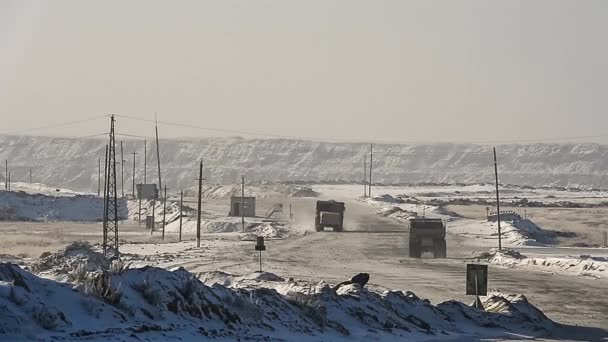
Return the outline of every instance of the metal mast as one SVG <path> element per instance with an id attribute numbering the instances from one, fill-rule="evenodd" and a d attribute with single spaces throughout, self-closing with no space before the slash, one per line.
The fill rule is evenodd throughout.
<path id="1" fill-rule="evenodd" d="M 115 133 L 114 129 L 115 123 L 114 115 L 111 116 L 110 141 L 108 147 L 107 172 L 107 179 L 105 215 L 104 237 L 103 250 L 105 256 L 119 257 L 118 220 L 118 206 L 116 172 L 116 154 Z"/>

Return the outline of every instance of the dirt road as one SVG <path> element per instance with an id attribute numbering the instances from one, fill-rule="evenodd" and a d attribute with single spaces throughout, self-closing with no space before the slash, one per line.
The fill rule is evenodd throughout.
<path id="1" fill-rule="evenodd" d="M 285 276 L 318 281 L 339 282 L 359 272 L 366 272 L 371 274 L 371 286 L 394 289 L 409 290 L 436 303 L 454 298 L 466 302 L 474 299 L 464 295 L 466 259 L 474 251 L 469 247 L 463 247 L 458 237 L 448 236 L 448 259 L 408 259 L 408 231 L 406 226 L 393 220 L 376 215 L 374 209 L 363 203 L 347 199 L 346 232 L 342 233 L 325 232 L 321 233 L 311 233 L 301 237 L 286 240 L 268 241 L 264 259 L 264 269 Z M 608 327 L 608 281 L 604 280 L 535 272 L 490 266 L 489 287 L 504 291 L 525 294 L 531 302 L 538 306 L 551 318 L 561 323 L 597 328 Z M 235 273 L 244 273 L 256 270 L 258 265 L 253 246 L 245 244 L 228 251 L 218 251 L 211 262 L 188 261 L 180 264 L 192 271 L 202 272 L 217 269 Z M 299 213 L 313 213 L 314 200 L 300 198 L 294 205 Z M 313 220 L 310 214 L 311 227 Z"/>

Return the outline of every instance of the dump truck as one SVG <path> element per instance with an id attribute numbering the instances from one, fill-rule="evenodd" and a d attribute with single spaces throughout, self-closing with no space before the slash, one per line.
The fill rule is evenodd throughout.
<path id="1" fill-rule="evenodd" d="M 327 201 L 317 201 L 316 206 L 315 229 L 318 232 L 323 231 L 327 227 L 331 227 L 335 231 L 343 231 L 343 225 L 345 206 L 344 202 L 339 202 L 332 200 Z"/>
<path id="2" fill-rule="evenodd" d="M 412 258 L 420 258 L 423 252 L 428 252 L 433 253 L 434 258 L 446 258 L 446 227 L 444 221 L 441 219 L 415 218 L 410 220 L 409 245 L 409 256 Z"/>

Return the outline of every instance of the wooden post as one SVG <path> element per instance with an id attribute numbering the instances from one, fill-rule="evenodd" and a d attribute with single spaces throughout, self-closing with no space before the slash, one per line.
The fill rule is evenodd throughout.
<path id="1" fill-rule="evenodd" d="M 242 175 L 242 182 L 241 205 L 241 210 L 242 226 L 242 230 L 244 233 L 245 229 L 245 223 L 244 216 L 245 218 L 244 209 L 244 187 L 245 177 L 246 176 Z"/>
<path id="2" fill-rule="evenodd" d="M 369 171 L 369 188 L 367 196 L 371 197 L 372 195 L 371 191 L 372 187 L 372 176 L 373 158 L 373 144 L 370 144 L 370 152 Z"/>
<path id="3" fill-rule="evenodd" d="M 166 184 L 164 190 L 163 209 L 163 219 L 162 236 L 162 240 L 164 240 L 165 234 L 166 216 L 166 211 L 167 193 L 167 189 Z"/>
<path id="4" fill-rule="evenodd" d="M 364 192 L 363 197 L 367 197 L 367 162 L 365 154 L 363 157 L 364 174 L 363 181 L 363 185 Z"/>
<path id="5" fill-rule="evenodd" d="M 154 197 L 152 204 L 153 208 L 152 209 L 152 223 L 151 232 L 150 230 L 151 235 L 153 234 L 155 227 L 155 207 L 156 197 Z"/>
<path id="6" fill-rule="evenodd" d="M 202 195 L 202 177 L 203 163 L 201 160 L 199 168 L 199 180 L 198 178 L 199 183 L 198 200 L 197 221 L 197 247 L 200 247 L 200 238 L 201 230 L 200 232 L 201 224 L 201 217 Z"/>
<path id="7" fill-rule="evenodd" d="M 181 242 L 182 240 L 182 222 L 183 204 L 183 190 L 180 190 L 180 207 L 179 226 L 179 237 L 178 241 Z"/>
<path id="8" fill-rule="evenodd" d="M 159 149 L 158 130 L 157 125 L 155 126 L 156 134 L 156 145 L 157 159 L 158 171 L 159 187 L 159 191 L 162 191 L 162 184 L 161 171 L 160 156 Z"/>
<path id="9" fill-rule="evenodd" d="M 499 193 L 498 182 L 497 161 L 496 154 L 496 150 L 495 148 L 493 149 L 494 155 L 494 162 L 496 186 L 496 196 L 497 214 L 498 234 L 499 250 L 500 252 L 502 248 L 501 239 L 501 227 L 500 222 L 501 224 L 500 215 L 500 204 Z"/>

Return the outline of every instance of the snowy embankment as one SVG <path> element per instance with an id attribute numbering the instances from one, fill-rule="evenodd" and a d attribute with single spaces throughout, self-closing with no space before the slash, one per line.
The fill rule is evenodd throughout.
<path id="1" fill-rule="evenodd" d="M 255 239 L 256 236 L 262 236 L 266 238 L 284 238 L 294 233 L 289 231 L 289 223 L 278 220 L 269 220 L 257 217 L 255 218 L 247 217 L 244 231 L 242 228 L 241 217 L 230 217 L 217 215 L 207 211 L 203 211 L 201 215 L 201 233 L 240 233 L 242 239 Z M 175 233 L 179 232 L 179 227 L 180 209 L 179 202 L 167 201 L 165 220 L 166 224 L 165 231 Z M 160 201 L 142 201 L 142 222 L 144 222 L 146 215 L 152 215 L 152 208 L 154 205 L 155 219 L 157 229 L 162 228 L 163 214 L 163 203 Z M 182 233 L 189 234 L 196 233 L 197 225 L 196 210 L 184 205 L 182 212 Z M 129 213 L 129 218 L 134 221 L 138 220 L 139 201 L 135 200 L 128 201 Z"/>
<path id="2" fill-rule="evenodd" d="M 91 195 L 54 196 L 37 193 L 28 193 L 21 191 L 0 191 L 0 220 L 21 221 L 102 221 L 103 199 L 99 197 Z M 126 219 L 127 215 L 127 206 L 125 200 L 119 199 L 118 203 L 119 209 L 119 219 Z"/>
<path id="3" fill-rule="evenodd" d="M 434 305 L 408 291 L 374 291 L 357 284 L 349 284 L 336 288 L 324 282 L 316 283 L 287 279 L 267 272 L 240 276 L 217 272 L 201 274 L 202 281 L 182 268 L 172 271 L 148 266 L 131 270 L 119 261 L 111 262 L 84 244 L 70 250 L 46 256 L 31 268 L 52 277 L 54 273 L 64 274 L 65 283 L 41 278 L 12 264 L 0 263 L 0 340 L 79 340 L 83 338 L 90 340 L 135 340 L 162 341 L 177 339 L 188 342 L 203 339 L 233 340 L 237 339 L 268 340 L 402 341 L 433 340 L 461 338 L 470 339 L 508 336 L 512 334 L 539 336 L 553 332 L 560 327 L 520 295 L 494 292 L 483 298 L 485 312 L 453 300 Z"/>
<path id="4" fill-rule="evenodd" d="M 501 235 L 502 245 L 507 247 L 528 246 L 541 246 L 551 244 L 555 233 L 544 230 L 530 220 L 523 219 L 514 221 L 501 221 Z M 448 233 L 459 235 L 466 238 L 465 242 L 469 245 L 484 246 L 494 246 L 498 245 L 498 226 L 497 222 L 489 222 L 485 220 L 462 219 L 449 223 L 447 227 Z"/>
<path id="5" fill-rule="evenodd" d="M 256 236 L 262 236 L 268 239 L 277 238 L 284 238 L 295 233 L 289 230 L 289 224 L 281 221 L 268 221 L 258 218 L 247 218 L 244 231 L 242 228 L 241 218 L 237 217 L 206 217 L 201 220 L 201 233 L 239 233 L 242 239 L 255 239 Z M 197 220 L 192 218 L 188 218 L 182 221 L 182 232 L 187 233 L 195 233 L 197 229 Z M 171 232 L 179 232 L 179 221 L 175 221 L 166 225 L 166 231 Z"/>
<path id="6" fill-rule="evenodd" d="M 293 197 L 317 197 L 318 193 L 312 190 L 312 188 L 307 186 L 276 183 L 274 184 L 247 184 L 246 189 L 247 196 L 253 196 L 257 198 L 270 198 Z M 202 198 L 224 199 L 228 199 L 233 196 L 241 196 L 242 189 L 241 184 L 229 184 L 225 185 L 205 185 L 202 189 Z M 183 194 L 188 197 L 195 197 L 198 193 L 198 187 L 196 186 L 187 189 Z"/>
<path id="7" fill-rule="evenodd" d="M 434 206 L 406 203 L 398 197 L 394 197 L 388 194 L 384 194 L 371 198 L 364 199 L 366 202 L 376 208 L 379 215 L 396 219 L 403 222 L 422 215 L 431 218 L 441 218 L 447 221 L 447 233 L 466 237 L 465 243 L 469 245 L 482 246 L 496 246 L 498 238 L 498 223 L 485 220 L 464 219 L 459 215 L 441 206 Z M 509 247 L 524 246 L 540 246 L 553 243 L 555 236 L 554 232 L 544 230 L 529 219 L 518 219 L 510 221 L 501 221 L 501 230 L 502 244 Z"/>
<path id="8" fill-rule="evenodd" d="M 361 199 L 365 202 L 377 209 L 377 214 L 386 217 L 390 217 L 403 222 L 407 221 L 411 218 L 428 214 L 430 214 L 432 210 L 436 209 L 435 207 L 413 204 L 403 203 L 400 199 L 388 194 L 384 194 L 369 198 Z"/>
<path id="9" fill-rule="evenodd" d="M 587 276 L 597 278 L 608 278 L 608 258 L 602 257 L 594 257 L 586 255 L 562 257 L 528 257 L 516 251 L 510 250 L 504 250 L 499 252 L 496 248 L 475 257 L 478 261 L 483 261 L 507 267 L 520 267 L 540 271 L 570 275 Z"/>

